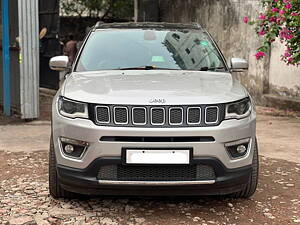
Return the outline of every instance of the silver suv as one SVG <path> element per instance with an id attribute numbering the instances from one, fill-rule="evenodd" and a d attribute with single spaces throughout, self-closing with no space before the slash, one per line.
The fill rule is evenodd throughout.
<path id="1" fill-rule="evenodd" d="M 242 59 L 232 58 L 229 67 L 218 47 L 209 34 L 197 24 L 141 23 L 101 24 L 99 22 L 88 34 L 71 68 L 68 68 L 68 56 L 59 56 L 51 59 L 50 68 L 61 71 L 67 70 L 66 79 L 53 101 L 52 112 L 52 134 L 50 142 L 49 182 L 51 195 L 56 198 L 63 197 L 69 198 L 75 197 L 76 193 L 91 195 L 97 194 L 104 195 L 230 195 L 236 197 L 248 197 L 254 194 L 258 180 L 258 152 L 256 138 L 256 114 L 253 102 L 245 88 L 232 77 L 232 72 L 248 69 L 248 62 Z"/>

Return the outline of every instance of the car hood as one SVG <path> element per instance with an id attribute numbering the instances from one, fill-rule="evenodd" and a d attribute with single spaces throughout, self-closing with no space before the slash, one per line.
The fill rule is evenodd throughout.
<path id="1" fill-rule="evenodd" d="M 77 72 L 73 73 L 67 78 L 62 90 L 62 94 L 67 98 L 79 101 L 92 103 L 107 104 L 153 105 L 157 104 L 174 105 L 210 104 L 223 103 L 239 100 L 247 96 L 246 90 L 239 82 L 235 81 L 229 73 L 196 71 L 144 70 L 111 71 L 89 72 Z"/>

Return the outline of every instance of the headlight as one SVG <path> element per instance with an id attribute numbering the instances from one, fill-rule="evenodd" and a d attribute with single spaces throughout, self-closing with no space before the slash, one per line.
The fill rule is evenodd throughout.
<path id="1" fill-rule="evenodd" d="M 73 118 L 88 118 L 88 107 L 86 103 L 77 102 L 72 100 L 66 99 L 62 97 L 60 97 L 58 103 L 58 110 L 61 115 L 66 117 Z"/>
<path id="2" fill-rule="evenodd" d="M 226 107 L 226 112 L 225 119 L 241 119 L 249 116 L 251 112 L 252 108 L 251 99 L 248 97 L 238 102 L 227 104 Z"/>

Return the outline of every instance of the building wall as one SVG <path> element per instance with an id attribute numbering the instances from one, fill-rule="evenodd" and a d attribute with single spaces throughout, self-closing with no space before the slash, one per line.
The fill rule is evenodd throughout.
<path id="1" fill-rule="evenodd" d="M 218 44 L 228 60 L 233 57 L 240 57 L 249 60 L 249 71 L 245 73 L 237 73 L 233 75 L 243 83 L 254 97 L 257 103 L 266 104 L 262 94 L 278 94 L 290 97 L 300 97 L 299 93 L 300 79 L 300 68 L 288 67 L 279 60 L 282 50 L 282 46 L 278 43 L 274 44 L 271 53 L 271 57 L 257 62 L 254 55 L 260 44 L 258 37 L 255 34 L 254 27 L 244 24 L 243 17 L 248 16 L 254 19 L 258 14 L 260 9 L 260 0 L 187 0 L 160 0 L 160 20 L 164 22 L 179 22 L 186 23 L 195 22 L 199 23 L 210 32 Z"/>
<path id="2" fill-rule="evenodd" d="M 300 67 L 292 66 L 288 66 L 280 60 L 282 54 L 285 50 L 285 46 L 278 41 L 273 44 L 271 53 L 270 66 L 270 72 L 269 76 L 270 86 L 270 93 L 276 95 L 287 96 L 289 97 L 300 98 Z"/>

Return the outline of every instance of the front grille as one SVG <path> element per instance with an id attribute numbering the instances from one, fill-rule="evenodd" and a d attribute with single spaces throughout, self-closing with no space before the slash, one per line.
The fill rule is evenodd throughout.
<path id="1" fill-rule="evenodd" d="M 151 111 L 151 124 L 154 125 L 163 125 L 165 122 L 165 109 L 163 108 L 152 108 Z"/>
<path id="2" fill-rule="evenodd" d="M 101 123 L 109 123 L 110 121 L 110 116 L 109 107 L 105 106 L 97 106 L 96 109 L 97 117 L 96 117 L 98 122 Z"/>
<path id="3" fill-rule="evenodd" d="M 116 124 L 127 124 L 128 122 L 128 109 L 125 107 L 115 107 L 114 110 L 114 119 Z"/>
<path id="4" fill-rule="evenodd" d="M 94 121 L 96 125 L 109 126 L 141 127 L 194 127 L 217 126 L 225 119 L 225 104 L 211 105 L 187 106 L 140 106 L 104 105 L 106 106 L 90 104 L 89 107 L 90 119 Z"/>
<path id="5" fill-rule="evenodd" d="M 183 109 L 181 108 L 170 108 L 169 113 L 169 123 L 172 125 L 178 125 L 183 123 Z"/>
<path id="6" fill-rule="evenodd" d="M 146 124 L 146 109 L 144 108 L 133 108 L 132 111 L 132 118 L 133 124 L 143 125 Z"/>
<path id="7" fill-rule="evenodd" d="M 206 123 L 216 123 L 218 120 L 218 109 L 219 111 L 218 107 L 214 106 L 210 107 L 207 107 L 206 110 Z"/>
<path id="8" fill-rule="evenodd" d="M 188 124 L 200 124 L 201 120 L 201 108 L 199 107 L 192 107 L 188 109 Z"/>
<path id="9" fill-rule="evenodd" d="M 102 167 L 101 166 L 97 176 L 98 180 L 104 180 L 127 181 L 192 181 L 211 180 L 215 179 L 215 174 L 214 170 L 211 166 L 203 165 L 195 165 L 173 166 L 164 166 L 160 165 L 156 166 L 139 166 L 117 165 L 107 165 Z"/>

